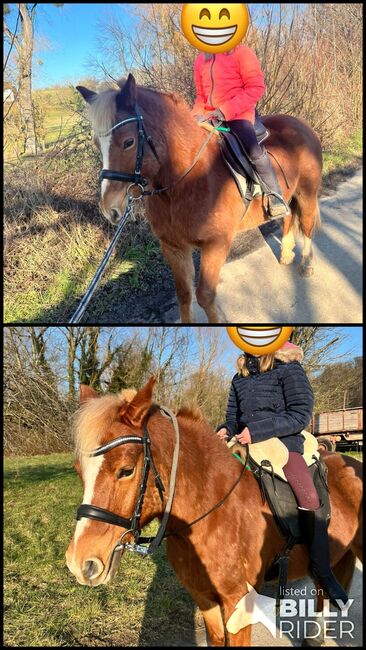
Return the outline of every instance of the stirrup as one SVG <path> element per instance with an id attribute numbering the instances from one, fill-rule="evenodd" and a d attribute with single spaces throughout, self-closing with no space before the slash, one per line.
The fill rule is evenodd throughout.
<path id="1" fill-rule="evenodd" d="M 281 217 L 291 216 L 291 211 L 289 206 L 283 197 L 275 191 L 265 193 L 264 195 L 267 199 L 268 204 L 266 208 L 267 209 L 267 213 L 270 219 L 283 218 Z M 272 207 L 270 199 L 271 196 L 275 197 L 283 206 L 283 210 L 279 211 L 278 214 L 272 214 Z M 281 206 L 276 206 L 279 208 Z"/>

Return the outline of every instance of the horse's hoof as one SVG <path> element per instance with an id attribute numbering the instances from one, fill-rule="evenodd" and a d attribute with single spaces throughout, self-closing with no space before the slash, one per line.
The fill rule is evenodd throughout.
<path id="1" fill-rule="evenodd" d="M 299 272 L 302 277 L 307 278 L 308 278 L 314 275 L 314 268 L 311 266 L 300 266 L 299 268 Z"/>
<path id="2" fill-rule="evenodd" d="M 286 253 L 283 252 L 281 255 L 280 262 L 281 265 L 289 265 L 294 261 L 295 257 L 295 253 L 292 252 Z"/>

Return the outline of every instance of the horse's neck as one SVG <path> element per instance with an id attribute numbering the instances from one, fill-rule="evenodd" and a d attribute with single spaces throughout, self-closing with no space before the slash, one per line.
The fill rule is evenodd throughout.
<path id="1" fill-rule="evenodd" d="M 192 419 L 191 423 L 185 418 L 179 419 L 180 439 L 176 481 L 172 510 L 172 514 L 176 520 L 187 522 L 192 520 L 204 513 L 226 496 L 241 471 L 241 466 L 207 424 Z M 168 492 L 169 483 L 172 467 L 172 461 L 175 442 L 173 427 L 165 424 L 164 428 L 156 423 L 156 436 L 151 435 L 157 443 L 154 452 L 154 459 L 163 476 L 164 483 Z"/>
<path id="2" fill-rule="evenodd" d="M 156 119 L 149 124 L 148 132 L 152 133 L 153 140 L 165 142 L 165 149 L 162 159 L 162 163 L 159 172 L 156 177 L 156 181 L 163 185 L 171 183 L 187 170 L 193 161 L 208 134 L 205 130 L 199 128 L 189 111 L 179 106 L 175 106 L 164 112 L 163 117 L 157 126 Z M 202 151 L 199 157 L 199 162 L 202 172 L 202 165 L 209 165 L 212 152 L 213 142 Z M 190 181 L 195 171 L 193 169 L 190 175 Z"/>

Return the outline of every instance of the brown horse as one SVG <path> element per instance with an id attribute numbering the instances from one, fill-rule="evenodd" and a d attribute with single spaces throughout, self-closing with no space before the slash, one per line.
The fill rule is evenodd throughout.
<path id="1" fill-rule="evenodd" d="M 226 623 L 233 613 L 236 605 L 247 592 L 247 582 L 259 592 L 266 573 L 283 543 L 269 508 L 263 504 L 255 477 L 241 465 L 203 419 L 187 410 L 177 413 L 180 431 L 180 445 L 174 496 L 167 528 L 167 556 L 181 582 L 189 592 L 202 613 L 212 645 L 250 645 L 251 625 L 233 634 L 226 631 Z M 106 442 L 125 435 L 142 436 L 143 421 L 149 416 L 148 428 L 155 465 L 165 486 L 169 486 L 175 437 L 171 422 L 152 405 L 153 378 L 139 393 L 123 390 L 121 394 L 98 397 L 92 389 L 82 386 L 81 397 L 82 404 L 76 422 L 76 437 L 78 453 L 77 467 L 84 486 L 83 502 L 107 509 L 124 517 L 134 512 L 140 488 L 143 460 L 142 445 L 132 443 L 117 447 L 100 456 L 89 457 L 87 453 Z M 356 557 L 362 558 L 362 463 L 349 457 L 331 453 L 324 457 L 328 467 L 332 517 L 329 530 L 332 568 L 338 579 L 346 589 L 352 577 Z M 108 582 L 116 571 L 115 564 L 111 565 L 111 556 L 123 530 L 117 526 L 81 517 L 66 554 L 68 567 L 81 584 L 93 586 Z M 150 473 L 140 522 L 143 526 L 156 517 L 161 519 L 163 508 L 154 478 Z M 289 579 L 298 579 L 307 575 L 308 555 L 304 545 L 297 545 L 293 549 L 289 567 Z M 222 505 L 193 525 L 186 525 L 208 511 L 228 494 L 242 472 L 242 477 Z"/>
<path id="2" fill-rule="evenodd" d="M 260 196 L 253 201 L 243 217 L 244 206 L 233 179 L 223 161 L 217 140 L 214 136 L 202 151 L 197 162 L 185 177 L 176 182 L 190 167 L 207 136 L 207 132 L 198 127 L 186 103 L 179 96 L 136 86 L 133 76 L 129 75 L 127 82 L 120 82 L 120 90 L 107 90 L 98 94 L 80 86 L 76 87 L 90 105 L 89 114 L 95 134 L 95 141 L 101 152 L 105 169 L 134 174 L 137 152 L 136 122 L 128 122 L 117 130 L 111 131 L 112 127 L 135 114 L 136 106 L 142 114 L 146 131 L 155 145 L 157 157 L 146 143 L 142 166 L 142 174 L 149 182 L 148 189 L 169 188 L 160 193 L 147 198 L 147 217 L 174 275 L 182 322 L 192 322 L 192 283 L 194 271 L 192 256 L 193 247 L 201 250 L 200 274 L 196 294 L 198 303 L 205 311 L 209 322 L 219 322 L 215 301 L 220 271 L 227 257 L 235 235 L 240 230 L 250 230 L 264 223 L 266 219 Z M 276 157 L 274 164 L 284 196 L 291 208 L 292 215 L 284 219 L 281 264 L 290 264 L 294 258 L 294 229 L 297 224 L 304 236 L 304 246 L 300 272 L 306 277 L 313 273 L 312 237 L 316 226 L 320 224 L 318 193 L 321 184 L 322 152 L 320 141 L 310 126 L 300 119 L 285 115 L 276 115 L 262 118 L 271 134 L 266 143 L 267 150 Z M 102 183 L 100 207 L 105 217 L 113 223 L 118 222 L 126 207 L 128 182 L 104 179 Z"/>

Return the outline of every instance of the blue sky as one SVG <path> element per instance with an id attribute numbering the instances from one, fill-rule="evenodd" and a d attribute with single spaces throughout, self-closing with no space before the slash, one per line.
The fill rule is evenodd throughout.
<path id="1" fill-rule="evenodd" d="M 75 84 L 84 77 L 90 76 L 90 69 L 87 62 L 98 52 L 97 39 L 101 23 L 106 23 L 112 15 L 117 16 L 127 28 L 133 20 L 129 4 L 115 4 L 111 3 L 83 4 L 66 3 L 61 7 L 55 7 L 50 3 L 38 4 L 36 11 L 35 30 L 36 52 L 34 57 L 33 78 L 33 89 L 48 87 L 57 84 L 71 83 Z M 16 5 L 10 4 L 12 12 L 6 19 L 10 29 L 14 29 L 17 15 Z M 40 59 L 44 62 L 41 66 L 36 63 Z"/>
<path id="2" fill-rule="evenodd" d="M 36 45 L 34 57 L 33 76 L 33 88 L 37 89 L 49 87 L 58 84 L 65 85 L 70 83 L 74 85 L 84 78 L 90 76 L 94 76 L 89 64 L 91 58 L 103 54 L 98 46 L 97 39 L 102 24 L 106 24 L 111 17 L 115 16 L 131 34 L 135 20 L 133 14 L 134 3 L 87 3 L 83 4 L 73 3 L 64 3 L 62 7 L 56 7 L 50 3 L 39 3 L 36 8 L 35 31 L 35 39 Z M 261 17 L 261 11 L 267 4 L 258 3 L 249 5 L 253 17 L 260 25 Z M 17 5 L 10 2 L 11 13 L 6 19 L 11 31 L 15 26 L 17 15 Z M 121 70 L 121 77 L 125 74 L 126 70 Z M 43 65 L 37 64 L 40 59 Z M 297 5 L 301 10 L 301 4 Z"/>
<path id="3" fill-rule="evenodd" d="M 344 361 L 363 354 L 362 345 L 362 327 L 358 326 L 347 326 L 345 327 L 335 327 L 335 330 L 330 333 L 331 338 L 338 334 L 342 340 L 333 347 L 332 356 L 336 357 L 340 355 L 345 355 L 339 360 Z M 220 333 L 221 354 L 216 358 L 216 364 L 225 368 L 229 374 L 235 373 L 235 364 L 240 351 L 234 344 L 229 337 L 225 327 L 216 328 Z M 194 334 L 194 328 L 184 327 L 188 333 L 190 341 L 190 346 L 189 353 L 193 363 L 199 356 L 199 348 L 197 340 Z M 142 339 L 144 339 L 144 334 L 149 328 L 142 326 L 132 327 L 120 327 L 120 335 L 123 337 L 130 335 L 137 330 L 139 331 Z M 210 329 L 202 327 L 198 328 L 204 333 Z M 118 328 L 113 328 L 116 332 Z"/>
<path id="4" fill-rule="evenodd" d="M 349 326 L 336 328 L 336 334 L 339 333 L 343 340 L 334 346 L 334 355 L 345 355 L 345 358 L 349 357 L 353 358 L 357 356 L 362 356 L 363 352 L 362 343 L 362 327 L 356 326 Z M 221 328 L 222 330 L 220 338 L 221 338 L 225 350 L 222 358 L 222 362 L 229 370 L 233 368 L 235 372 L 235 364 L 237 357 L 240 352 L 234 344 L 229 338 L 225 328 Z M 192 345 L 194 345 L 194 341 L 192 339 Z"/>

